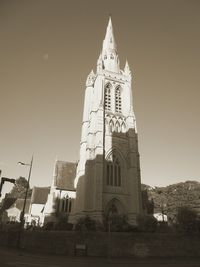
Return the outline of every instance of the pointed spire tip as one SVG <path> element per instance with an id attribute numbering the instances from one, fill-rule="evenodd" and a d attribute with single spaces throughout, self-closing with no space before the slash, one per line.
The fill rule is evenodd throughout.
<path id="1" fill-rule="evenodd" d="M 114 50 L 116 49 L 116 45 L 113 32 L 113 29 L 111 17 L 110 15 L 109 20 L 106 32 L 105 38 L 103 42 L 103 49 L 105 50 L 111 48 L 109 49 L 114 49 Z"/>

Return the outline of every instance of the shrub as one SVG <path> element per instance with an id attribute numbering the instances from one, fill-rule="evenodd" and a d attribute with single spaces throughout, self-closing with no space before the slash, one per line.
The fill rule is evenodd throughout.
<path id="1" fill-rule="evenodd" d="M 88 216 L 83 217 L 79 218 L 75 226 L 75 230 L 80 231 L 85 231 L 83 230 L 90 231 L 95 231 L 96 229 L 96 221 L 92 219 Z"/>
<path id="2" fill-rule="evenodd" d="M 157 232 L 164 233 L 169 233 L 174 231 L 173 228 L 173 226 L 168 224 L 168 222 L 166 222 L 160 221 L 162 222 L 158 222 L 157 225 Z"/>
<path id="3" fill-rule="evenodd" d="M 118 214 L 113 214 L 108 217 L 104 217 L 104 227 L 105 231 L 109 231 L 109 230 L 113 232 L 127 232 L 134 231 L 135 229 L 135 227 L 129 224 L 126 215 Z"/>
<path id="4" fill-rule="evenodd" d="M 95 221 L 95 230 L 98 231 L 102 231 L 100 232 L 104 231 L 105 233 L 106 230 L 105 225 L 99 221 Z"/>
<path id="5" fill-rule="evenodd" d="M 20 223 L 18 222 L 12 221 L 8 221 L 10 222 L 5 222 L 7 223 L 3 224 L 3 229 L 6 230 L 10 231 L 10 230 L 14 231 L 12 230 L 17 231 L 19 231 L 20 225 Z"/>
<path id="6" fill-rule="evenodd" d="M 54 225 L 54 230 L 63 231 L 69 231 L 73 229 L 73 224 L 66 222 L 56 222 Z"/>
<path id="7" fill-rule="evenodd" d="M 178 208 L 177 217 L 176 215 L 177 221 L 177 229 L 180 231 L 189 232 L 193 232 L 197 231 L 198 228 L 197 215 L 196 211 L 192 210 L 186 206 L 181 206 L 183 207 Z"/>
<path id="8" fill-rule="evenodd" d="M 51 230 L 54 230 L 54 222 L 48 222 L 44 224 L 43 229 L 45 230 L 49 230 L 47 231 Z"/>
<path id="9" fill-rule="evenodd" d="M 65 230 L 72 230 L 73 226 L 73 224 L 69 223 L 68 222 L 68 216 L 65 214 L 60 214 L 58 217 L 57 221 L 54 225 L 54 229 L 57 230 L 63 231 L 63 230 L 67 231 Z"/>
<path id="10" fill-rule="evenodd" d="M 142 232 L 155 232 L 157 228 L 157 223 L 158 223 L 156 219 L 151 215 L 141 214 L 137 216 L 137 220 L 138 230 Z"/>
<path id="11" fill-rule="evenodd" d="M 80 231 L 109 231 L 109 230 L 113 232 L 125 232 L 136 231 L 136 227 L 132 226 L 128 223 L 127 218 L 125 215 L 121 215 L 113 214 L 109 219 L 105 217 L 103 223 L 100 222 L 90 218 L 89 216 L 79 218 L 75 226 L 75 230 Z"/>
<path id="12" fill-rule="evenodd" d="M 50 230 L 65 231 L 69 231 L 73 229 L 73 224 L 69 223 L 68 222 L 68 217 L 63 215 L 60 215 L 57 219 L 57 221 L 55 222 L 47 222 L 43 227 L 44 230 Z"/>

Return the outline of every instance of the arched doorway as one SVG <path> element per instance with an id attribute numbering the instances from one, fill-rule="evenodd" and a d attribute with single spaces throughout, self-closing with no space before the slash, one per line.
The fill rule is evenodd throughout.
<path id="1" fill-rule="evenodd" d="M 111 229 L 111 231 L 118 231 L 119 228 L 123 222 L 126 216 L 126 213 L 123 205 L 118 199 L 114 198 L 115 199 L 110 200 L 107 205 L 105 211 L 105 217 L 108 230 Z"/>
<path id="2" fill-rule="evenodd" d="M 116 198 L 111 199 L 107 204 L 106 207 L 105 212 L 107 216 L 112 215 L 121 215 L 125 213 L 124 206 L 121 202 L 121 201 Z"/>

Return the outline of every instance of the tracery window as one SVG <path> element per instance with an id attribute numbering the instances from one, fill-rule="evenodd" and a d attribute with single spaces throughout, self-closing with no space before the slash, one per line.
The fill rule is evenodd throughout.
<path id="1" fill-rule="evenodd" d="M 110 111 L 111 109 L 111 85 L 109 84 L 107 84 L 105 88 L 105 109 Z"/>
<path id="2" fill-rule="evenodd" d="M 121 169 L 119 160 L 113 155 L 113 161 L 109 161 L 107 162 L 106 173 L 106 183 L 108 186 L 112 186 L 119 187 L 121 186 Z"/>
<path id="3" fill-rule="evenodd" d="M 116 89 L 115 94 L 115 111 L 119 113 L 121 113 L 121 91 L 119 85 Z"/>
<path id="4" fill-rule="evenodd" d="M 72 199 L 67 196 L 68 197 L 65 197 L 59 200 L 59 204 L 58 208 L 59 212 L 63 212 L 70 213 L 71 211 Z"/>

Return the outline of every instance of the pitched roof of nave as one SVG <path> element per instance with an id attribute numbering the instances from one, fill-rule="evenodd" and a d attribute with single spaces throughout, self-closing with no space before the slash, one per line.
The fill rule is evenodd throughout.
<path id="1" fill-rule="evenodd" d="M 31 200 L 31 204 L 45 204 L 47 200 L 48 195 L 50 191 L 50 187 L 33 187 L 32 191 Z"/>
<path id="2" fill-rule="evenodd" d="M 55 166 L 54 182 L 54 186 L 55 186 L 59 189 L 73 191 L 75 191 L 74 184 L 74 180 L 76 176 L 76 168 L 77 164 L 72 162 L 61 161 L 57 160 Z"/>

